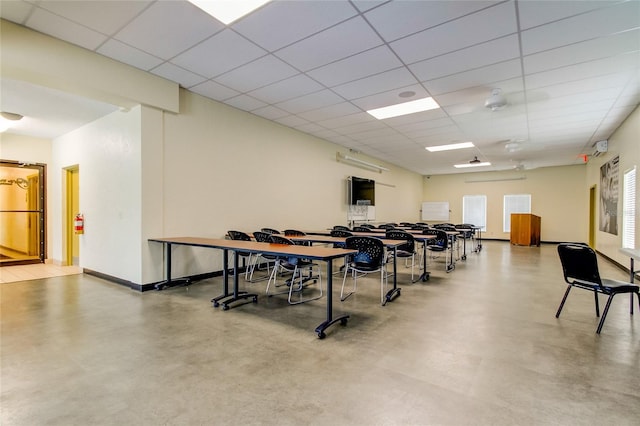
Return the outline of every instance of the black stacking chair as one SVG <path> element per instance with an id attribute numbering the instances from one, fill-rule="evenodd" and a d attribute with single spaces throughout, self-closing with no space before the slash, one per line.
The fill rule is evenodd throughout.
<path id="1" fill-rule="evenodd" d="M 449 266 L 447 258 L 447 251 L 449 248 L 449 238 L 445 231 L 438 229 L 427 229 L 422 231 L 424 235 L 434 235 L 436 238 L 428 241 L 426 248 L 427 252 L 431 252 L 431 257 L 434 258 L 438 256 L 441 252 L 445 255 L 445 266 L 448 273 L 451 269 L 453 268 Z"/>
<path id="2" fill-rule="evenodd" d="M 375 226 L 371 224 L 365 223 L 360 225 L 358 226 L 360 226 L 368 228 L 375 228 Z"/>
<path id="3" fill-rule="evenodd" d="M 284 230 L 284 233 L 285 237 L 296 236 L 304 236 L 307 234 L 304 232 L 299 230 L 293 229 L 286 229 L 288 230 Z M 294 241 L 294 244 L 310 246 L 311 244 L 310 242 L 306 241 Z"/>
<path id="4" fill-rule="evenodd" d="M 333 230 L 337 230 L 350 231 L 350 228 L 346 226 L 340 225 L 335 225 L 333 228 Z"/>
<path id="5" fill-rule="evenodd" d="M 288 293 L 288 300 L 289 304 L 297 304 L 319 299 L 323 295 L 321 274 L 319 265 L 311 261 L 296 257 L 278 256 L 271 274 L 266 290 L 267 295 Z M 271 293 L 269 292 L 272 281 L 275 289 L 278 285 L 276 281 L 280 270 L 293 273 L 291 277 L 286 283 L 289 287 L 288 291 L 277 293 Z M 320 294 L 313 297 L 302 299 L 302 290 L 309 284 L 319 282 L 319 286 Z M 273 234 L 270 237 L 271 242 L 275 244 L 281 244 L 294 245 L 293 241 L 281 235 Z M 292 296 L 295 291 L 301 296 L 294 302 Z M 303 273 L 305 269 L 309 271 L 309 275 L 305 276 Z M 315 267 L 316 275 L 312 274 Z"/>
<path id="6" fill-rule="evenodd" d="M 354 227 L 353 228 L 353 232 L 371 232 L 371 229 L 373 228 L 362 226 L 356 226 Z"/>
<path id="7" fill-rule="evenodd" d="M 252 252 L 248 252 L 238 251 L 239 257 L 244 260 L 245 264 L 245 280 L 251 281 L 253 274 L 253 267 L 254 265 L 252 261 L 254 257 Z M 241 231 L 229 230 L 227 234 L 231 240 L 251 241 L 251 238 L 248 234 Z"/>
<path id="8" fill-rule="evenodd" d="M 330 236 L 335 237 L 346 238 L 354 235 L 353 234 L 353 233 L 347 230 L 338 229 L 334 229 L 330 232 Z M 335 248 L 346 248 L 346 243 L 334 243 L 333 246 Z M 341 270 L 345 268 L 348 262 L 348 256 L 345 256 L 345 264 L 339 269 Z M 340 271 L 335 272 L 339 274 Z"/>
<path id="9" fill-rule="evenodd" d="M 596 333 L 600 334 L 613 298 L 617 294 L 630 293 L 630 314 L 633 315 L 633 293 L 638 297 L 638 303 L 640 308 L 640 287 L 631 283 L 612 279 L 601 278 L 599 272 L 596 253 L 587 245 L 583 243 L 560 243 L 557 248 L 563 270 L 564 280 L 568 285 L 556 315 L 556 319 L 560 315 L 570 290 L 574 287 L 594 292 L 596 316 L 600 316 L 598 294 L 602 293 L 608 296 L 604 311 L 598 325 Z"/>
<path id="10" fill-rule="evenodd" d="M 387 281 L 385 254 L 385 248 L 381 239 L 373 237 L 361 236 L 351 236 L 346 239 L 346 249 L 358 250 L 358 253 L 352 255 L 345 269 L 340 298 L 343 301 L 355 292 L 357 287 L 357 278 L 370 273 L 380 272 L 381 299 L 381 303 L 385 304 L 385 289 Z M 350 272 L 352 274 L 353 282 L 353 290 L 344 296 L 344 289 L 347 276 Z"/>
<path id="11" fill-rule="evenodd" d="M 415 259 L 416 249 L 414 236 L 406 231 L 394 229 L 390 229 L 386 231 L 385 238 L 395 240 L 404 240 L 407 242 L 401 245 L 396 248 L 396 258 L 401 259 L 405 259 L 405 266 L 407 267 L 411 267 L 411 279 L 413 282 L 414 274 Z M 388 260 L 389 261 L 393 260 L 393 253 L 389 253 Z M 410 258 L 411 264 L 407 266 L 407 263 Z"/>
<path id="12" fill-rule="evenodd" d="M 389 223 L 385 223 L 387 224 L 382 224 L 378 226 L 378 228 L 383 229 L 394 229 L 397 225 L 398 224 Z"/>
<path id="13" fill-rule="evenodd" d="M 251 277 L 253 277 L 253 272 L 257 267 L 259 270 L 261 263 L 262 265 L 261 259 L 265 263 L 267 271 L 267 275 L 259 278 L 258 282 L 259 281 L 269 278 L 271 274 L 270 271 L 271 267 L 275 264 L 277 257 L 272 255 L 267 255 L 260 253 L 255 255 L 254 259 L 253 268 L 251 272 Z M 260 231 L 256 231 L 252 233 L 254 238 L 257 242 L 264 242 L 271 243 L 270 237 L 272 234 L 266 232 Z M 253 280 L 253 278 L 250 279 Z"/>
<path id="14" fill-rule="evenodd" d="M 280 234 L 280 231 L 277 230 L 272 228 L 262 228 L 261 231 L 270 234 Z"/>

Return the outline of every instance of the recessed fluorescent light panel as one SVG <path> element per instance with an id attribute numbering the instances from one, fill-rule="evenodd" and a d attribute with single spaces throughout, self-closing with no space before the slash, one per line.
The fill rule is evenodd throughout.
<path id="1" fill-rule="evenodd" d="M 489 162 L 480 162 L 476 163 L 471 163 L 455 164 L 454 167 L 459 168 L 476 167 L 485 166 L 489 166 L 492 164 Z"/>
<path id="2" fill-rule="evenodd" d="M 366 112 L 380 120 L 393 117 L 416 113 L 439 108 L 439 106 L 432 97 L 425 98 L 385 107 L 373 109 Z"/>
<path id="3" fill-rule="evenodd" d="M 445 151 L 449 150 L 453 150 L 466 148 L 470 148 L 476 146 L 471 142 L 462 142 L 464 143 L 459 143 L 444 145 L 426 147 L 425 149 L 431 152 Z"/>
<path id="4" fill-rule="evenodd" d="M 250 13 L 266 3 L 267 3 L 271 0 L 187 0 L 191 3 L 209 14 L 226 25 L 228 25 L 240 18 Z"/>

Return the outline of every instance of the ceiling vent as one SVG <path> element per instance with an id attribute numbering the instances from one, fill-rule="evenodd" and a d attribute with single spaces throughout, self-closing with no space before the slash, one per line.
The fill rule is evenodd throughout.
<path id="1" fill-rule="evenodd" d="M 604 140 L 596 142 L 595 147 L 594 153 L 592 155 L 593 157 L 597 157 L 604 153 L 608 151 L 608 140 Z"/>
<path id="2" fill-rule="evenodd" d="M 484 106 L 492 110 L 493 111 L 497 111 L 503 109 L 507 104 L 506 98 L 501 94 L 501 89 L 497 88 L 492 90 L 491 96 L 486 100 Z"/>

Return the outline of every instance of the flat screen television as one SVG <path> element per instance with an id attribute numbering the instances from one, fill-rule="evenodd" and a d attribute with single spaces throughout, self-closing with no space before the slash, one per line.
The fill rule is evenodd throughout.
<path id="1" fill-rule="evenodd" d="M 348 180 L 348 196 L 350 205 L 366 205 L 375 206 L 375 182 L 374 180 L 351 176 Z"/>

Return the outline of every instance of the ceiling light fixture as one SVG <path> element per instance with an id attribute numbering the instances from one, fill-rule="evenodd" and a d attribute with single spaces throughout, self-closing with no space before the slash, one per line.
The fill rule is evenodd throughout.
<path id="1" fill-rule="evenodd" d="M 271 0 L 187 0 L 191 3 L 204 11 L 226 25 L 228 25 L 257 9 L 266 3 L 267 3 Z"/>
<path id="2" fill-rule="evenodd" d="M 467 148 L 471 148 L 475 146 L 472 142 L 461 142 L 463 143 L 458 143 L 443 145 L 426 147 L 425 149 L 431 152 L 445 151 L 449 150 L 453 150 Z"/>
<path id="3" fill-rule="evenodd" d="M 472 160 L 467 163 L 459 164 L 454 165 L 454 167 L 459 168 L 476 167 L 485 166 L 489 166 L 492 164 L 489 162 L 482 162 L 476 157 Z"/>
<path id="4" fill-rule="evenodd" d="M 439 106 L 433 98 L 429 97 L 420 99 L 370 110 L 366 112 L 380 120 L 388 118 L 416 113 L 439 108 Z"/>
<path id="5" fill-rule="evenodd" d="M 380 173 L 383 171 L 389 171 L 389 169 L 379 165 L 372 163 L 347 155 L 337 152 L 336 155 L 336 161 L 341 162 L 349 163 L 355 165 L 363 166 L 366 168 L 372 169 Z"/>
<path id="6" fill-rule="evenodd" d="M 10 128 L 14 126 L 17 122 L 23 119 L 23 116 L 20 114 L 2 111 L 0 114 L 0 134 L 6 131 Z"/>

